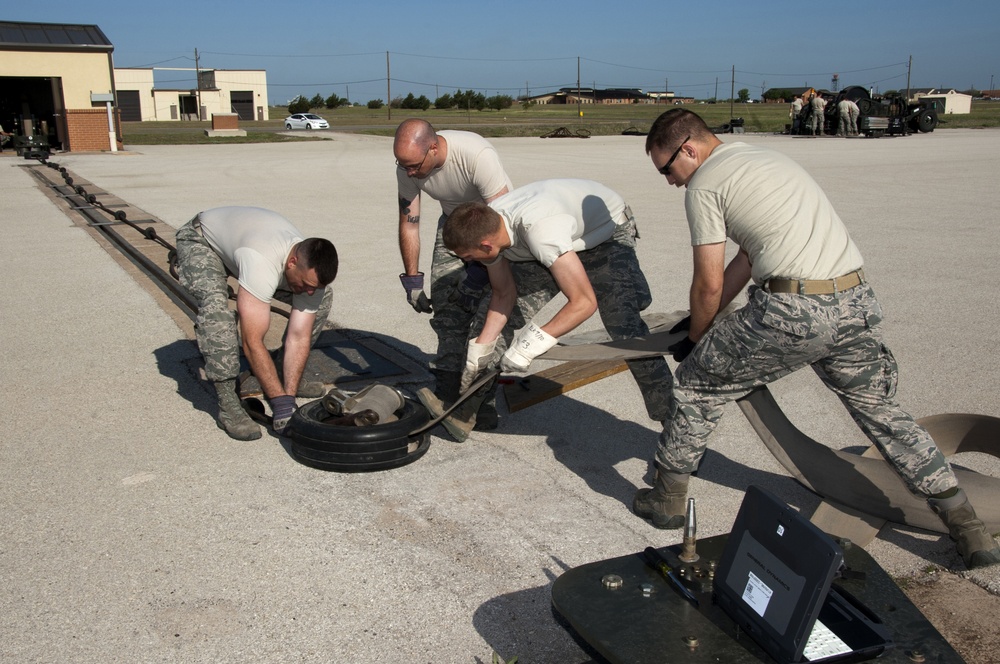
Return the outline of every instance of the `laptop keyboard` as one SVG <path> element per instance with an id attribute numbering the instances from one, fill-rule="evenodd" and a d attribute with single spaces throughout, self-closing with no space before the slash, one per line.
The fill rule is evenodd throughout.
<path id="1" fill-rule="evenodd" d="M 850 647 L 824 624 L 817 619 L 811 632 L 802 655 L 807 661 L 813 661 L 836 655 L 848 653 L 852 651 Z"/>

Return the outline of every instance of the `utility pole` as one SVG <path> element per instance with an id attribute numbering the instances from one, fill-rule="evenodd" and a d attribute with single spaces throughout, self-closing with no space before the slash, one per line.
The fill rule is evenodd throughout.
<path id="1" fill-rule="evenodd" d="M 197 101 L 198 108 L 197 109 L 198 121 L 202 120 L 201 113 L 202 104 L 201 97 L 201 83 L 200 78 L 199 57 L 197 48 L 195 48 L 194 55 L 195 53 L 196 73 Z"/>
<path id="2" fill-rule="evenodd" d="M 664 103 L 669 103 L 669 91 L 668 78 L 665 78 Z"/>
<path id="3" fill-rule="evenodd" d="M 734 97 L 735 85 L 735 64 L 732 67 L 731 89 L 731 93 L 730 102 L 731 112 L 730 116 L 732 120 L 733 114 Z"/>
<path id="4" fill-rule="evenodd" d="M 577 62 L 577 95 L 578 105 L 578 118 L 582 117 L 581 103 L 580 76 L 580 58 L 578 55 Z"/>
<path id="5" fill-rule="evenodd" d="M 912 65 L 912 55 L 910 55 L 908 60 L 907 83 L 907 88 L 906 101 L 909 102 L 911 94 L 910 91 L 910 84 Z"/>
<path id="6" fill-rule="evenodd" d="M 391 93 L 390 62 L 389 53 L 390 52 L 386 51 L 387 84 L 387 119 L 391 120 Z"/>
<path id="7" fill-rule="evenodd" d="M 713 100 L 717 102 L 718 86 L 718 77 L 716 77 L 715 82 L 715 92 L 713 98 Z"/>

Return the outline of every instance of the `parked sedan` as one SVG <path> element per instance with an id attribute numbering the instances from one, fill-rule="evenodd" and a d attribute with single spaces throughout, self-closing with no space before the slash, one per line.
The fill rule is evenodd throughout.
<path id="1" fill-rule="evenodd" d="M 290 116 L 285 119 L 284 123 L 286 130 L 299 129 L 303 128 L 308 130 L 319 129 L 329 129 L 329 124 L 325 119 L 315 114 L 309 113 L 298 113 Z"/>

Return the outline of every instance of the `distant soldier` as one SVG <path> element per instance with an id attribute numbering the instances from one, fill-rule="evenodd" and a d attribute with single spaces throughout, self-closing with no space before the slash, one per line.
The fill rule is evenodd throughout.
<path id="1" fill-rule="evenodd" d="M 836 134 L 838 136 L 845 137 L 849 135 L 853 135 L 853 132 L 850 132 L 850 106 L 851 102 L 844 98 L 837 105 L 838 127 Z"/>
<path id="2" fill-rule="evenodd" d="M 848 100 L 849 116 L 849 135 L 856 136 L 859 134 L 858 123 L 860 112 L 859 106 L 852 100 Z"/>
<path id="3" fill-rule="evenodd" d="M 789 115 L 792 121 L 791 126 L 791 135 L 798 135 L 801 131 L 801 117 L 803 106 L 803 102 L 801 96 L 795 96 L 790 106 Z"/>
<path id="4" fill-rule="evenodd" d="M 824 128 L 824 120 L 826 100 L 814 92 L 810 100 L 809 132 L 813 135 L 822 135 Z"/>

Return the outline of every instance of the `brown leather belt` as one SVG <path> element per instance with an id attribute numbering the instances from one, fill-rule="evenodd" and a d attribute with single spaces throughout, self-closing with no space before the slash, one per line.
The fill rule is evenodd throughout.
<path id="1" fill-rule="evenodd" d="M 851 289 L 863 283 L 864 279 L 863 270 L 859 270 L 828 280 L 809 280 L 774 278 L 767 281 L 763 284 L 764 289 L 772 293 L 791 293 L 803 295 L 818 295 L 833 294 Z"/>

